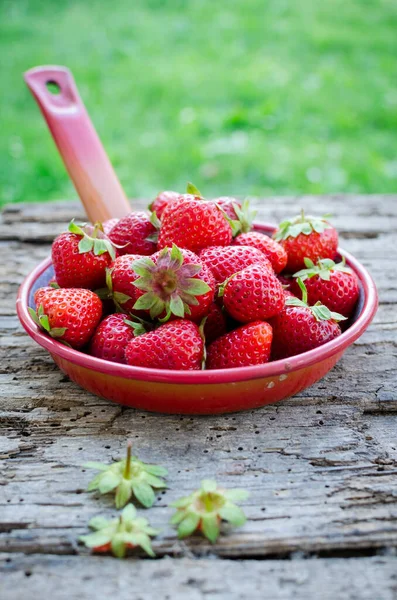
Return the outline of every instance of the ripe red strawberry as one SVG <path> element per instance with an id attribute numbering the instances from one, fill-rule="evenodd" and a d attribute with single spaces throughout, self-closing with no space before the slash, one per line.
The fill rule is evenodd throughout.
<path id="1" fill-rule="evenodd" d="M 90 290 L 78 288 L 63 288 L 57 289 L 45 288 L 37 290 L 35 296 L 36 310 L 29 308 L 30 314 L 35 323 L 52 337 L 67 344 L 76 349 L 80 348 L 87 344 L 94 332 L 102 316 L 102 303 L 98 296 Z"/>
<path id="2" fill-rule="evenodd" d="M 37 307 L 41 304 L 42 298 L 44 298 L 47 293 L 48 292 L 53 290 L 54 288 L 50 286 L 49 286 L 37 289 L 34 295 L 34 299 L 36 307 Z"/>
<path id="3" fill-rule="evenodd" d="M 227 280 L 220 288 L 219 293 L 223 298 L 223 305 L 228 314 L 235 319 L 240 322 L 246 323 L 258 320 L 265 320 L 274 316 L 280 312 L 284 308 L 285 302 L 285 298 L 283 288 L 273 272 L 269 269 L 263 269 L 261 265 L 254 264 L 237 273 Z"/>
<path id="4" fill-rule="evenodd" d="M 184 194 L 169 204 L 163 212 L 158 242 L 158 248 L 170 247 L 174 244 L 181 248 L 185 248 L 197 253 L 202 249 L 211 246 L 227 246 L 232 241 L 232 228 L 222 211 L 211 201 L 205 201 L 201 197 L 190 194 Z"/>
<path id="5" fill-rule="evenodd" d="M 108 269 L 106 277 L 106 282 L 108 290 L 108 297 L 112 298 L 117 310 L 129 314 L 130 312 L 139 316 L 144 314 L 142 312 L 134 311 L 133 307 L 136 301 L 141 294 L 137 288 L 132 283 L 139 277 L 132 269 L 132 264 L 142 256 L 135 254 L 119 256 L 112 264 L 110 269 Z"/>
<path id="6" fill-rule="evenodd" d="M 276 360 L 293 356 L 320 346 L 340 335 L 342 331 L 337 323 L 346 317 L 331 311 L 326 306 L 319 303 L 313 306 L 307 305 L 307 293 L 303 281 L 299 280 L 302 291 L 302 300 L 292 296 L 286 298 L 285 308 L 270 321 L 273 328 L 273 337 L 272 358 Z"/>
<path id="7" fill-rule="evenodd" d="M 89 226 L 78 226 L 72 221 L 69 226 L 69 231 L 57 236 L 52 245 L 52 259 L 56 281 L 61 288 L 81 288 L 94 289 L 102 287 L 105 283 L 106 269 L 116 257 L 116 250 L 110 241 L 101 230 L 101 225 Z"/>
<path id="8" fill-rule="evenodd" d="M 218 338 L 208 347 L 207 354 L 206 369 L 215 369 L 232 368 L 255 365 L 266 363 L 269 359 L 270 355 L 272 339 L 272 328 L 268 323 L 261 321 L 256 321 L 244 325 Z"/>
<path id="9" fill-rule="evenodd" d="M 103 222 L 102 224 L 105 235 L 109 236 L 109 234 L 114 226 L 118 223 L 120 219 L 118 218 L 113 218 Z"/>
<path id="10" fill-rule="evenodd" d="M 210 344 L 216 339 L 227 332 L 226 316 L 223 310 L 214 302 L 210 307 L 204 326 L 204 335 L 206 344 Z"/>
<path id="11" fill-rule="evenodd" d="M 262 252 L 270 262 L 276 274 L 280 273 L 287 265 L 288 257 L 287 253 L 283 247 L 278 242 L 267 236 L 258 232 L 252 231 L 253 232 L 241 233 L 234 240 L 234 245 L 250 246 L 256 248 Z"/>
<path id="12" fill-rule="evenodd" d="M 172 315 L 196 321 L 207 315 L 215 296 L 215 283 L 212 273 L 192 251 L 177 248 L 174 244 L 172 248 L 165 248 L 150 257 L 142 257 L 132 264 L 132 269 L 140 277 L 133 282 L 140 296 L 134 305 L 134 310 L 145 310 L 153 320 L 157 317 L 162 321 L 168 320 Z"/>
<path id="13" fill-rule="evenodd" d="M 151 217 L 146 212 L 132 212 L 121 219 L 111 230 L 109 236 L 112 242 L 118 247 L 120 255 L 129 254 L 151 255 L 157 250 L 156 240 L 157 230 L 155 226 L 151 221 Z"/>
<path id="14" fill-rule="evenodd" d="M 236 198 L 224 196 L 225 197 L 219 197 L 212 200 L 222 209 L 229 219 L 234 220 L 238 220 L 238 216 L 235 209 L 241 209 L 241 203 Z"/>
<path id="15" fill-rule="evenodd" d="M 309 303 L 314 304 L 318 302 L 325 304 L 331 310 L 339 313 L 346 317 L 350 316 L 357 302 L 359 294 L 358 278 L 350 268 L 346 267 L 345 260 L 336 264 L 330 259 L 319 260 L 316 266 L 309 258 L 303 259 L 307 268 L 294 274 L 294 278 L 301 278 L 305 283 L 307 290 Z M 302 297 L 301 291 L 296 279 L 291 283 L 291 289 L 294 294 L 300 298 Z"/>
<path id="16" fill-rule="evenodd" d="M 245 268 L 253 264 L 257 264 L 264 268 L 271 270 L 271 264 L 260 250 L 247 246 L 236 246 L 220 247 L 214 246 L 205 249 L 200 252 L 199 256 L 202 262 L 210 269 L 214 276 L 217 284 L 223 283 L 226 279 Z"/>
<path id="17" fill-rule="evenodd" d="M 172 191 L 162 191 L 158 195 L 149 206 L 149 210 L 156 213 L 158 219 L 161 219 L 163 213 L 168 204 L 174 200 L 178 199 L 180 195 L 178 192 Z"/>
<path id="18" fill-rule="evenodd" d="M 164 324 L 153 331 L 139 336 L 131 340 L 126 347 L 125 354 L 127 364 L 136 366 L 161 369 L 184 370 L 197 370 L 201 369 L 204 353 L 204 343 L 198 326 L 194 323 L 185 319 L 178 319 Z"/>
<path id="19" fill-rule="evenodd" d="M 214 200 L 214 201 L 223 211 L 230 220 L 234 237 L 241 233 L 246 233 L 251 231 L 253 222 L 257 211 L 251 209 L 249 200 L 245 199 L 242 203 L 238 202 L 236 199 L 227 197 L 221 197 Z"/>
<path id="20" fill-rule="evenodd" d="M 286 251 L 288 256 L 287 271 L 293 273 L 301 269 L 305 268 L 304 260 L 305 256 L 315 262 L 319 259 L 329 258 L 334 259 L 337 251 L 338 243 L 338 235 L 333 226 L 329 224 L 325 218 L 305 216 L 302 210 L 302 214 L 289 221 L 282 222 L 273 237 L 277 241 L 283 246 Z"/>
<path id="21" fill-rule="evenodd" d="M 121 363 L 125 363 L 125 349 L 129 341 L 134 338 L 136 329 L 145 334 L 145 330 L 141 324 L 132 322 L 128 320 L 125 314 L 117 313 L 108 316 L 101 322 L 95 331 L 90 343 L 89 352 L 93 356 L 113 362 Z"/>

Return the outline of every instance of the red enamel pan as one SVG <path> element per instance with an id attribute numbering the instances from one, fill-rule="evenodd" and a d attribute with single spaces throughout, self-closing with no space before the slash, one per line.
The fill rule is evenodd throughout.
<path id="1" fill-rule="evenodd" d="M 136 408 L 163 413 L 196 414 L 212 414 L 245 410 L 276 402 L 296 394 L 322 378 L 337 362 L 349 346 L 363 334 L 375 315 L 378 303 L 376 287 L 369 273 L 354 257 L 340 249 L 340 253 L 355 272 L 360 282 L 360 296 L 356 311 L 342 335 L 314 350 L 289 358 L 257 366 L 207 371 L 178 371 L 150 369 L 112 363 L 69 348 L 49 337 L 39 330 L 28 313 L 28 306 L 34 306 L 33 297 L 35 290 L 46 285 L 54 275 L 50 258 L 40 263 L 21 285 L 17 301 L 18 316 L 27 333 L 40 345 L 48 351 L 59 368 L 84 389 L 115 402 Z M 26 73 L 25 79 L 39 105 L 91 221 L 123 216 L 131 210 L 126 198 L 79 96 L 71 74 L 67 69 L 59 67 L 39 67 Z M 274 226 L 257 223 L 255 229 L 265 234 L 272 234 Z M 48 83 L 59 92 L 56 96 L 50 92 Z"/>

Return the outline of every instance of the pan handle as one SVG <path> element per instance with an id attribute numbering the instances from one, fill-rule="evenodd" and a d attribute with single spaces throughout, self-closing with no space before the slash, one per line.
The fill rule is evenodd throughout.
<path id="1" fill-rule="evenodd" d="M 37 102 L 44 117 L 79 196 L 83 204 L 90 222 L 103 221 L 112 218 L 121 218 L 131 211 L 128 201 L 80 97 L 72 74 L 67 68 L 58 66 L 39 66 L 24 73 L 24 79 Z"/>

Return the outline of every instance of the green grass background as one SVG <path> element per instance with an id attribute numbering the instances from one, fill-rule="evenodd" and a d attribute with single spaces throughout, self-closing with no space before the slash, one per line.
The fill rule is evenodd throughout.
<path id="1" fill-rule="evenodd" d="M 152 197 L 161 189 L 184 189 L 186 180 L 191 180 L 206 194 L 274 194 L 352 192 L 396 192 L 397 180 L 397 1 L 393 0 L 117 0 L 110 2 L 99 0 L 0 0 L 0 61 L 1 83 L 0 106 L 0 202 L 34 201 L 76 197 L 41 116 L 21 77 L 24 70 L 40 64 L 65 64 L 73 71 L 79 90 L 128 195 Z"/>

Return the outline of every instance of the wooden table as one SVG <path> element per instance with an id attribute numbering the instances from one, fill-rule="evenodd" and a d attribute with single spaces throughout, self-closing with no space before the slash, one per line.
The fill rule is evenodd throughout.
<path id="1" fill-rule="evenodd" d="M 244 413 L 210 417 L 163 416 L 127 409 L 89 394 L 65 378 L 46 353 L 25 334 L 16 317 L 14 305 L 18 286 L 26 274 L 50 252 L 50 242 L 72 217 L 84 218 L 78 203 L 16 205 L 5 208 L 0 225 L 0 333 L 1 462 L 0 497 L 0 599 L 76 598 L 161 599 L 243 598 L 298 599 L 316 598 L 388 600 L 397 597 L 397 408 L 396 385 L 397 359 L 397 299 L 396 266 L 397 196 L 338 196 L 334 197 L 269 198 L 257 203 L 261 220 L 276 222 L 302 207 L 312 214 L 333 213 L 333 222 L 341 233 L 342 246 L 365 263 L 377 282 L 381 304 L 374 322 L 326 378 L 301 394 L 279 404 Z M 168 466 L 170 489 L 159 494 L 155 507 L 144 515 L 164 531 L 154 543 L 158 560 L 132 558 L 122 561 L 109 557 L 94 557 L 76 541 L 93 515 L 114 513 L 110 501 L 84 492 L 93 473 L 81 467 L 86 460 L 109 462 L 123 454 L 128 437 L 142 459 Z M 222 536 L 213 547 L 199 537 L 180 542 L 167 522 L 172 512 L 169 502 L 195 488 L 204 477 L 215 477 L 227 487 L 246 487 L 252 494 L 243 506 L 249 519 L 245 526 Z"/>

